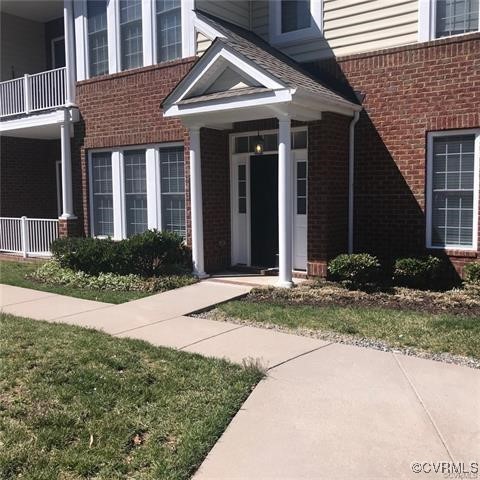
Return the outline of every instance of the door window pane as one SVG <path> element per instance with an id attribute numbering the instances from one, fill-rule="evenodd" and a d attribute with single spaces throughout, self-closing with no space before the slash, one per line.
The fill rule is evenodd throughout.
<path id="1" fill-rule="evenodd" d="M 124 162 L 125 196 L 127 236 L 142 233 L 148 228 L 147 213 L 146 167 L 145 150 L 128 150 L 123 153 Z"/>
<path id="2" fill-rule="evenodd" d="M 479 29 L 479 0 L 437 0 L 436 9 L 436 38 L 476 31 Z"/>
<path id="3" fill-rule="evenodd" d="M 122 70 L 125 70 L 143 66 L 142 22 L 142 15 L 141 0 L 120 0 L 120 26 L 121 48 L 121 56 Z"/>
<path id="4" fill-rule="evenodd" d="M 182 146 L 160 149 L 161 196 L 162 220 L 162 230 L 165 230 L 177 233 L 185 238 L 186 236 L 185 211 L 185 189 L 184 166 L 184 150 Z"/>
<path id="5" fill-rule="evenodd" d="M 473 241 L 474 189 L 474 135 L 439 137 L 434 139 L 433 147 L 432 184 L 432 246 L 471 247 Z"/>
<path id="6" fill-rule="evenodd" d="M 93 225 L 94 235 L 99 236 L 113 236 L 114 232 L 113 205 L 112 180 L 112 165 L 110 152 L 100 153 L 92 153 L 92 188 L 93 210 Z"/>
<path id="7" fill-rule="evenodd" d="M 182 35 L 181 24 L 181 7 L 180 0 L 156 0 L 157 31 L 157 51 L 158 63 L 182 57 L 182 46 L 181 39 Z"/>
<path id="8" fill-rule="evenodd" d="M 238 165 L 238 214 L 246 214 L 246 199 L 247 195 L 246 190 L 246 165 Z"/>
<path id="9" fill-rule="evenodd" d="M 89 0 L 87 4 L 88 28 L 89 73 L 91 77 L 108 73 L 108 49 L 107 26 L 107 0 Z"/>
<path id="10" fill-rule="evenodd" d="M 297 215 L 305 215 L 307 212 L 307 166 L 306 162 L 302 161 L 303 162 L 297 162 Z"/>
<path id="11" fill-rule="evenodd" d="M 310 0 L 281 0 L 281 29 L 282 33 L 300 30 L 310 27 L 311 25 Z"/>

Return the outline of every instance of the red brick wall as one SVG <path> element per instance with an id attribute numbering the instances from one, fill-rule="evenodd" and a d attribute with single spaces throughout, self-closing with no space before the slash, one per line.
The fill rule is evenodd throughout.
<path id="1" fill-rule="evenodd" d="M 186 133 L 179 120 L 164 118 L 160 106 L 166 96 L 191 67 L 194 59 L 190 58 L 137 69 L 112 75 L 107 75 L 77 83 L 76 97 L 82 119 L 75 127 L 75 138 L 72 142 L 73 172 L 75 188 L 75 213 L 82 219 L 84 234 L 89 235 L 88 200 L 88 182 L 87 153 L 89 149 L 105 148 L 179 141 L 184 141 Z M 186 145 L 185 160 L 188 166 L 188 145 Z M 188 169 L 186 173 L 188 183 Z"/>
<path id="2" fill-rule="evenodd" d="M 231 265 L 230 256 L 231 252 L 230 241 L 230 179 L 228 137 L 228 132 L 210 129 L 201 129 L 202 185 L 203 205 L 204 245 L 205 267 L 206 271 L 211 272 L 221 270 Z"/>
<path id="3" fill-rule="evenodd" d="M 355 243 L 357 251 L 370 251 L 385 257 L 423 253 L 425 248 L 425 200 L 426 138 L 429 131 L 480 127 L 480 33 L 465 36 L 337 59 L 337 65 L 331 63 L 322 67 L 347 81 L 353 89 L 365 95 L 363 104 L 365 111 L 356 129 Z M 459 271 L 471 254 L 464 252 L 446 252 Z"/>
<path id="4" fill-rule="evenodd" d="M 309 275 L 316 275 L 325 276 L 327 261 L 339 254 L 347 251 L 348 241 L 348 161 L 349 139 L 349 126 L 351 118 L 332 113 L 323 113 L 321 121 L 310 123 L 308 132 L 308 261 L 307 270 Z"/>
<path id="5" fill-rule="evenodd" d="M 60 160 L 60 140 L 42 140 L 11 137 L 1 137 L 1 149 L 0 153 L 1 163 L 0 176 L 1 180 L 0 197 L 0 216 L 6 216 L 19 217 L 24 216 L 36 218 L 58 218 L 56 175 L 56 161 Z"/>

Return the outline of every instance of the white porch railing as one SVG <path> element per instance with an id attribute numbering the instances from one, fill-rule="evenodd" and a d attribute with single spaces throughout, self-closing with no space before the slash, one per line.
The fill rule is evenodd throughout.
<path id="1" fill-rule="evenodd" d="M 22 217 L 20 218 L 0 217 L 0 251 L 4 252 L 21 254 L 25 257 L 30 256 L 51 256 L 50 247 L 52 242 L 59 237 L 58 226 L 58 219 L 42 219 Z"/>
<path id="2" fill-rule="evenodd" d="M 14 79 L 0 83 L 0 117 L 6 117 L 14 115 L 25 114 L 62 106 L 66 105 L 66 67 L 56 69 L 31 75 L 26 74 L 23 78 Z"/>

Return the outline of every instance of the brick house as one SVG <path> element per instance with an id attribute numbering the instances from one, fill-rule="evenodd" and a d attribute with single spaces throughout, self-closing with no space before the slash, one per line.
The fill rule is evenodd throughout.
<path id="1" fill-rule="evenodd" d="M 0 93 L 1 170 L 0 249 L 14 250 L 10 237 L 17 232 L 4 217 L 58 220 L 59 235 L 109 236 L 119 239 L 149 228 L 172 230 L 184 236 L 191 247 L 198 276 L 237 265 L 279 268 L 279 283 L 288 286 L 294 273 L 325 276 L 328 260 L 342 252 L 367 251 L 388 261 L 400 256 L 431 253 L 445 257 L 460 276 L 464 265 L 479 256 L 480 68 L 479 0 L 342 1 L 338 0 L 243 0 L 221 1 L 191 0 L 97 0 L 20 2 L 2 1 L 2 55 Z M 44 234 L 40 222 L 29 243 Z"/>

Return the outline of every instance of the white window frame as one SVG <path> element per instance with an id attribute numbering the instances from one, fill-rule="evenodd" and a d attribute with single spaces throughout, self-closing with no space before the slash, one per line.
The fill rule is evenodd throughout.
<path id="1" fill-rule="evenodd" d="M 290 32 L 282 33 L 281 10 L 281 0 L 277 0 L 269 2 L 269 30 L 270 42 L 274 45 L 281 45 L 286 46 L 292 44 L 298 44 L 306 42 L 319 37 L 323 31 L 323 0 L 310 0 L 310 11 L 312 22 L 310 27 Z"/>
<path id="2" fill-rule="evenodd" d="M 89 71 L 88 33 L 87 22 L 87 0 L 75 0 L 74 4 L 75 26 L 75 40 L 77 80 L 82 81 L 90 78 Z M 142 31 L 143 53 L 143 66 L 157 65 L 157 45 L 155 0 L 142 0 Z M 107 4 L 107 29 L 109 74 L 121 72 L 120 29 L 119 0 L 109 0 Z M 196 17 L 194 10 L 194 0 L 181 0 L 182 42 L 182 58 L 187 58 L 195 55 L 196 41 L 194 21 Z"/>
<path id="3" fill-rule="evenodd" d="M 453 130 L 428 132 L 427 139 L 427 162 L 426 209 L 426 245 L 428 249 L 443 250 L 478 251 L 478 226 L 479 204 L 479 193 L 480 151 L 480 129 L 466 129 L 464 130 Z M 474 175 L 473 198 L 473 221 L 472 244 L 468 246 L 466 245 L 452 245 L 436 246 L 432 244 L 432 216 L 433 212 L 432 208 L 433 196 L 433 143 L 434 139 L 439 137 L 456 136 L 471 135 L 475 135 L 474 154 Z"/>
<path id="4" fill-rule="evenodd" d="M 480 30 L 480 14 L 479 17 L 479 24 L 476 32 L 470 32 L 436 38 L 436 12 L 437 0 L 419 0 L 418 17 L 418 41 L 423 42 L 443 39 L 458 36 L 478 33 Z"/>
<path id="5" fill-rule="evenodd" d="M 160 166 L 160 149 L 164 148 L 179 147 L 184 147 L 183 142 L 167 142 L 169 143 L 141 145 L 89 150 L 88 155 L 90 224 L 90 230 L 91 236 L 96 237 L 94 229 L 94 216 L 92 188 L 92 154 L 99 152 L 106 152 L 111 154 L 112 167 L 112 185 L 114 228 L 114 234 L 112 238 L 116 240 L 124 239 L 127 237 L 126 220 L 126 207 L 124 167 L 124 152 L 130 150 L 145 150 L 146 166 L 147 200 L 147 219 L 148 229 L 155 229 L 162 230 L 161 189 Z M 185 211 L 185 219 L 187 218 Z"/>

